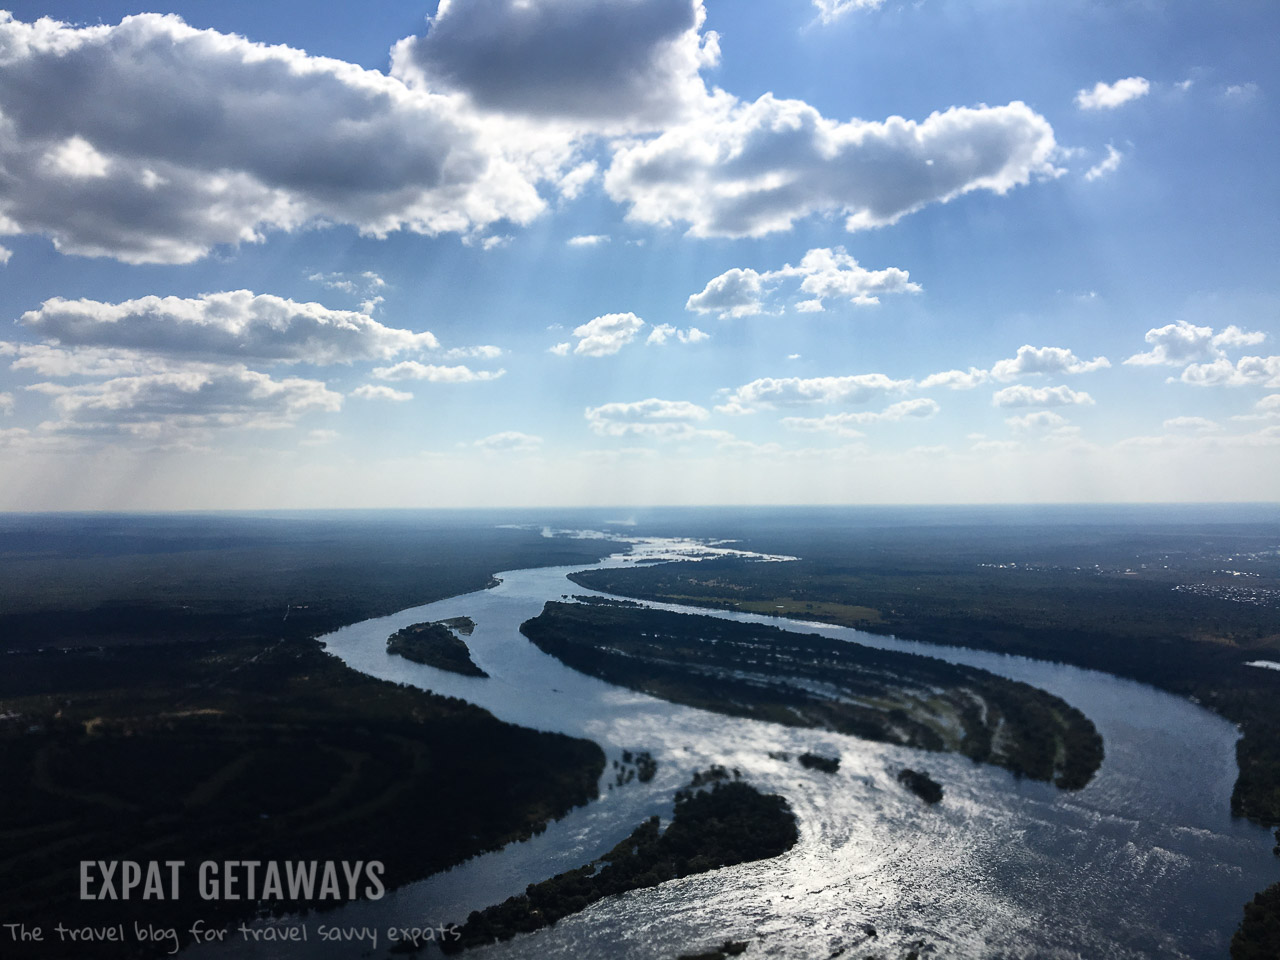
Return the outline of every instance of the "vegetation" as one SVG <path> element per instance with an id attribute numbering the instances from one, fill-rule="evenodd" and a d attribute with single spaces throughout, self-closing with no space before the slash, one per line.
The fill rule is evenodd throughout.
<path id="1" fill-rule="evenodd" d="M 1231 941 L 1231 960 L 1274 960 L 1280 956 L 1280 882 L 1255 895 L 1252 901 L 1245 906 L 1243 922 Z"/>
<path id="2" fill-rule="evenodd" d="M 897 778 L 899 782 L 929 804 L 935 804 L 941 801 L 943 797 L 943 787 L 924 772 L 919 772 L 909 768 L 905 768 L 898 773 Z"/>
<path id="3" fill-rule="evenodd" d="M 782 796 L 763 794 L 742 781 L 724 782 L 715 777 L 710 790 L 692 788 L 677 792 L 673 819 L 664 832 L 657 817 L 650 818 L 604 856 L 584 866 L 529 886 L 524 894 L 469 915 L 459 939 L 442 941 L 441 947 L 447 954 L 541 929 L 608 896 L 658 885 L 665 881 L 754 860 L 778 856 L 793 846 L 798 838 L 795 817 Z"/>
<path id="4" fill-rule="evenodd" d="M 838 771 L 840 763 L 840 757 L 831 758 L 809 752 L 799 755 L 798 761 L 807 769 L 817 769 L 830 774 L 834 774 Z"/>
<path id="5" fill-rule="evenodd" d="M 1079 789 L 1089 781 L 1102 760 L 1102 741 L 1092 723 L 1076 709 L 1044 691 L 979 670 L 921 656 L 876 650 L 851 643 L 717 618 L 645 609 L 549 602 L 540 616 L 523 624 L 521 630 L 536 645 L 573 668 L 616 684 L 699 708 L 802 727 L 816 727 L 870 739 L 934 750 L 952 750 L 1034 779 L 1049 780 L 1066 789 Z"/>
<path id="6" fill-rule="evenodd" d="M 469 635 L 474 628 L 474 623 L 468 618 L 454 618 L 453 621 L 424 622 L 405 627 L 390 636 L 387 642 L 387 652 L 399 655 L 411 661 L 467 676 L 487 678 L 488 674 L 476 665 L 472 659 L 467 644 L 455 634 L 454 629 L 464 630 Z"/>
<path id="7" fill-rule="evenodd" d="M 226 922 L 252 918 L 254 902 L 202 901 L 191 892 L 178 901 L 121 903 L 77 900 L 80 860 L 339 860 L 384 862 L 388 889 L 542 830 L 547 822 L 594 798 L 606 758 L 593 742 L 515 727 L 468 703 L 369 678 L 347 668 L 313 641 L 285 640 L 267 647 L 243 642 L 118 646 L 106 650 L 8 654 L 0 681 L 0 714 L 17 714 L 0 727 L 0 765 L 6 780 L 0 795 L 0 867 L 5 877 L 5 922 L 47 923 L 72 917 L 80 925 L 135 920 L 185 927 L 194 918 Z M 278 903 L 278 910 L 316 905 Z"/>

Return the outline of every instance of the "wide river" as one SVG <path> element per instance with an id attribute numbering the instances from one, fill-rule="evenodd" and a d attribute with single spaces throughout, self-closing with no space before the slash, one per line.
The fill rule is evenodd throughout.
<path id="1" fill-rule="evenodd" d="M 673 794 L 697 770 L 716 763 L 738 768 L 753 785 L 786 796 L 800 822 L 801 841 L 782 857 L 733 867 L 607 900 L 540 933 L 467 953 L 478 960 L 524 957 L 575 960 L 669 960 L 735 939 L 753 941 L 749 956 L 826 959 L 836 954 L 898 958 L 923 940 L 922 957 L 1102 960 L 1224 960 L 1245 901 L 1280 877 L 1269 831 L 1230 816 L 1229 798 L 1236 773 L 1234 725 L 1186 700 L 1117 677 L 1059 664 L 866 634 L 852 629 L 733 613 L 713 613 L 981 667 L 1053 692 L 1087 713 L 1105 738 L 1106 760 L 1086 789 L 1069 793 L 958 757 L 891 746 L 834 734 L 722 716 L 660 701 L 574 672 L 526 641 L 517 629 L 549 600 L 589 592 L 565 579 L 579 566 L 504 572 L 499 586 L 345 627 L 323 638 L 329 650 L 360 672 L 472 701 L 508 722 L 593 739 L 615 760 L 623 750 L 649 750 L 660 764 L 654 781 L 608 790 L 612 768 L 602 778 L 601 799 L 573 812 L 538 836 L 394 891 L 380 901 L 354 903 L 312 921 L 384 930 L 373 954 L 358 946 L 229 943 L 221 949 L 193 948 L 191 955 L 279 958 L 386 956 L 385 928 L 446 924 L 601 855 L 650 814 L 670 815 Z M 409 623 L 469 615 L 477 624 L 468 646 L 489 679 L 457 676 L 386 654 L 386 637 Z M 926 769 L 945 786 L 945 801 L 930 809 L 896 783 L 895 773 L 905 765 Z M 600 566 L 628 565 L 642 559 L 696 554 L 702 546 L 691 542 L 642 540 Z M 807 749 L 843 758 L 836 775 L 769 758 L 769 752 L 801 753 Z M 655 603 L 661 609 L 712 612 Z"/>

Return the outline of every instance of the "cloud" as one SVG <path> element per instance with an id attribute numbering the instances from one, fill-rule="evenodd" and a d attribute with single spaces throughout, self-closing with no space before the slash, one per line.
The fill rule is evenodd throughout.
<path id="1" fill-rule="evenodd" d="M 45 377 L 113 377 L 173 371 L 177 369 L 209 367 L 209 364 L 189 363 L 135 351 L 80 347 L 67 349 L 46 344 L 12 344 L 0 343 L 0 355 L 9 355 L 17 357 L 11 364 L 12 370 L 29 370 Z"/>
<path id="2" fill-rule="evenodd" d="M 416 88 L 458 90 L 482 110 L 612 129 L 654 129 L 686 113 L 707 96 L 698 70 L 718 60 L 718 45 L 715 33 L 699 34 L 705 15 L 701 0 L 628 0 L 622 3 L 605 0 L 443 0 L 424 37 L 402 39 L 392 50 L 392 73 Z"/>
<path id="3" fill-rule="evenodd" d="M 570 238 L 566 241 L 567 245 L 574 247 L 588 247 L 601 245 L 610 242 L 610 237 L 606 235 L 594 234 L 588 235 L 577 235 Z"/>
<path id="4" fill-rule="evenodd" d="M 627 403 L 617 402 L 586 408 L 585 415 L 592 430 L 599 435 L 613 437 L 636 436 L 649 436 L 661 439 L 684 439 L 699 435 L 722 436 L 719 432 L 697 430 L 693 424 L 707 419 L 710 413 L 704 408 L 687 401 L 671 401 L 654 398 Z"/>
<path id="5" fill-rule="evenodd" d="M 8 248 L 0 244 L 0 266 L 7 265 L 12 257 L 12 251 Z"/>
<path id="6" fill-rule="evenodd" d="M 1037 348 L 1030 345 L 1022 345 L 1014 358 L 1002 360 L 993 365 L 991 374 L 995 379 L 1006 382 L 1025 376 L 1047 374 L 1054 375 L 1087 373 L 1112 366 L 1106 358 L 1100 356 L 1088 361 L 1081 360 L 1068 349 L 1056 347 L 1045 347 Z"/>
<path id="7" fill-rule="evenodd" d="M 918 293 L 921 286 L 910 281 L 908 272 L 897 267 L 874 271 L 865 269 L 841 247 L 810 249 L 797 267 L 787 264 L 780 269 L 761 273 L 749 268 L 733 268 L 709 281 L 703 291 L 688 298 L 685 309 L 702 313 L 718 313 L 721 318 L 748 316 L 762 313 L 770 291 L 766 284 L 788 278 L 800 278 L 799 290 L 810 297 L 796 305 L 799 312 L 816 312 L 824 310 L 823 299 L 830 297 L 844 298 L 857 305 L 878 304 L 879 294 Z"/>
<path id="8" fill-rule="evenodd" d="M 494 452 L 503 451 L 525 453 L 535 452 L 544 442 L 541 437 L 516 431 L 505 431 L 490 435 L 474 442 L 474 446 L 484 450 Z"/>
<path id="9" fill-rule="evenodd" d="M 15 403 L 13 395 L 7 392 L 0 393 L 0 414 L 6 415 L 11 415 L 14 409 Z"/>
<path id="10" fill-rule="evenodd" d="M 580 339 L 573 352 L 584 356 L 599 357 L 615 354 L 625 346 L 633 341 L 645 322 L 632 312 L 601 315 L 574 329 L 572 334 Z"/>
<path id="11" fill-rule="evenodd" d="M 340 435 L 337 431 L 328 429 L 313 429 L 308 432 L 305 438 L 299 441 L 299 445 L 311 447 L 328 445 L 338 439 Z"/>
<path id="12" fill-rule="evenodd" d="M 1164 429 L 1172 431 L 1198 433 L 1216 432 L 1222 429 L 1217 423 L 1204 417 L 1192 416 L 1182 416 L 1164 420 L 1163 425 Z"/>
<path id="13" fill-rule="evenodd" d="M 748 413 L 762 407 L 786 406 L 803 404 L 864 403 L 912 387 L 911 380 L 894 380 L 882 374 L 863 374 L 839 377 L 795 378 L 761 378 L 743 385 L 732 391 L 723 405 L 716 408 L 721 413 Z"/>
<path id="14" fill-rule="evenodd" d="M 971 366 L 968 371 L 952 370 L 931 374 L 920 381 L 919 386 L 924 389 L 928 389 L 936 387 L 945 387 L 955 390 L 965 390 L 972 389 L 982 384 L 989 382 L 991 376 L 988 371 Z"/>
<path id="15" fill-rule="evenodd" d="M 468 359 L 479 359 L 492 360 L 501 357 L 504 352 L 502 348 L 488 344 L 465 347 L 450 348 L 441 354 L 442 358 L 447 360 Z"/>
<path id="16" fill-rule="evenodd" d="M 780 421 L 786 429 L 809 432 L 830 432 L 843 437 L 856 438 L 865 435 L 852 426 L 882 422 L 933 418 L 942 408 L 934 401 L 925 397 L 897 402 L 878 412 L 849 412 L 828 415 L 818 418 L 786 417 Z"/>
<path id="17" fill-rule="evenodd" d="M 1135 76 L 1118 80 L 1110 85 L 1100 81 L 1090 90 L 1079 90 L 1074 101 L 1081 110 L 1115 109 L 1127 102 L 1143 97 L 1149 92 L 1150 84 L 1145 78 Z"/>
<path id="18" fill-rule="evenodd" d="M 753 269 L 732 268 L 709 281 L 701 292 L 689 296 L 686 301 L 686 310 L 701 313 L 716 313 L 722 318 L 750 316 L 763 312 L 765 292 L 762 275 Z"/>
<path id="19" fill-rule="evenodd" d="M 1084 175 L 1085 180 L 1091 182 L 1101 178 L 1115 171 L 1120 166 L 1124 155 L 1108 143 L 1107 148 L 1107 157 L 1089 169 Z"/>
<path id="20" fill-rule="evenodd" d="M 192 370 L 117 378 L 87 385 L 67 386 L 50 383 L 37 383 L 26 389 L 50 396 L 59 420 L 41 425 L 44 430 L 129 437 L 158 442 L 175 442 L 204 436 L 216 429 L 241 428 L 270 429 L 290 426 L 305 412 L 334 412 L 341 408 L 343 396 L 330 390 L 320 381 L 298 378 L 275 380 L 268 375 L 237 366 L 222 369 Z"/>
<path id="21" fill-rule="evenodd" d="M 1007 418 L 1005 422 L 1015 434 L 1025 434 L 1046 433 L 1066 427 L 1070 423 L 1067 419 L 1056 413 L 1049 411 L 1041 411 L 1018 417 Z"/>
<path id="22" fill-rule="evenodd" d="M 405 402 L 413 399 L 412 393 L 395 389 L 384 385 L 377 385 L 365 384 L 354 389 L 349 395 L 357 398 L 383 400 L 398 402 Z"/>
<path id="23" fill-rule="evenodd" d="M 386 281 L 374 271 L 365 271 L 359 274 L 352 274 L 340 272 L 325 273 L 317 272 L 308 275 L 307 279 L 321 284 L 326 287 L 351 294 L 363 294 L 368 296 L 386 288 Z"/>
<path id="24" fill-rule="evenodd" d="M 1015 385 L 997 391 L 993 396 L 993 404 L 998 407 L 1055 407 L 1073 405 L 1092 405 L 1095 401 L 1088 393 L 1075 391 L 1068 387 L 1062 386 L 1036 388 L 1025 385 Z"/>
<path id="25" fill-rule="evenodd" d="M 1264 386 L 1268 388 L 1280 387 L 1280 356 L 1261 357 L 1257 356 L 1246 356 L 1233 363 L 1224 357 L 1208 363 L 1190 365 L 1184 369 L 1180 377 L 1182 382 L 1200 386 Z"/>
<path id="26" fill-rule="evenodd" d="M 813 5 L 818 9 L 820 18 L 825 25 L 831 23 L 853 10 L 864 10 L 877 9 L 883 4 L 884 0 L 813 0 Z"/>
<path id="27" fill-rule="evenodd" d="M 1226 350 L 1256 345 L 1263 342 L 1267 335 L 1262 331 L 1247 332 L 1232 324 L 1217 334 L 1209 326 L 1196 326 L 1184 320 L 1158 328 L 1153 328 L 1146 333 L 1145 341 L 1153 347 L 1150 351 L 1133 355 L 1123 362 L 1130 365 L 1178 365 L 1219 359 L 1224 357 Z"/>
<path id="28" fill-rule="evenodd" d="M 691 236 L 755 237 L 790 228 L 796 220 L 818 213 L 842 213 L 849 232 L 888 224 L 933 202 L 946 202 L 977 189 L 1002 194 L 1035 178 L 1058 175 L 1051 162 L 1058 151 L 1050 124 L 1020 101 L 997 107 L 952 108 L 919 122 L 893 117 L 881 122 L 828 120 L 807 103 L 765 95 L 753 103 L 723 102 L 691 121 L 671 127 L 652 140 L 620 146 L 603 178 L 607 195 L 629 206 L 628 219 L 658 225 L 688 223 Z"/>
<path id="29" fill-rule="evenodd" d="M 403 352 L 427 350 L 439 346 L 431 332 L 420 333 L 384 326 L 362 313 L 330 309 L 318 303 L 300 303 L 280 297 L 240 290 L 210 294 L 190 299 L 151 296 L 114 304 L 85 299 L 72 301 L 54 297 L 22 315 L 20 322 L 29 330 L 64 347 L 88 347 L 139 351 L 173 357 L 202 359 L 259 360 L 321 364 L 343 363 L 359 360 L 385 360 Z"/>
<path id="30" fill-rule="evenodd" d="M 548 352 L 558 356 L 566 356 L 569 354 L 572 344 L 566 341 L 558 343 L 548 348 Z"/>
<path id="31" fill-rule="evenodd" d="M 553 173 L 562 156 L 540 170 L 528 157 L 514 161 L 457 99 L 409 88 L 402 80 L 340 61 L 188 26 L 178 16 L 147 14 L 125 18 L 117 25 L 75 26 L 48 20 L 24 24 L 0 13 L 0 163 L 7 173 L 0 187 L 0 220 L 8 232 L 47 235 L 63 253 L 113 257 L 126 262 L 187 263 L 220 245 L 259 241 L 268 230 L 293 230 L 309 224 L 347 224 L 372 237 L 403 229 L 419 233 L 470 232 L 501 220 L 526 224 L 546 207 L 533 182 Z"/>
<path id="32" fill-rule="evenodd" d="M 710 339 L 710 335 L 695 327 L 691 327 L 686 330 L 681 330 L 670 324 L 660 324 L 653 327 L 646 341 L 646 345 L 664 345 L 673 337 L 682 344 L 698 343 Z"/>
<path id="33" fill-rule="evenodd" d="M 431 382 L 458 383 L 495 380 L 505 374 L 505 370 L 489 371 L 476 371 L 464 365 L 448 366 L 421 363 L 416 361 L 403 361 L 392 366 L 375 368 L 372 375 L 379 379 L 396 381 L 405 380 L 425 380 Z"/>

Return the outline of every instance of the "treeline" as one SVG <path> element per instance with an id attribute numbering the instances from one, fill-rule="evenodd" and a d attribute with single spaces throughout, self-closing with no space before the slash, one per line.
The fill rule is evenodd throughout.
<path id="1" fill-rule="evenodd" d="M 469 915 L 458 939 L 441 941 L 446 954 L 539 930 L 606 897 L 735 864 L 777 856 L 794 846 L 798 836 L 795 818 L 783 797 L 762 793 L 742 781 L 715 781 L 709 790 L 687 789 L 676 793 L 674 817 L 664 832 L 658 817 L 651 817 L 599 860 L 528 887 L 524 894 Z"/>
<path id="2" fill-rule="evenodd" d="M 1066 790 L 1084 787 L 1101 763 L 1104 745 L 1094 726 L 1080 711 L 1045 691 L 977 669 L 923 656 L 874 649 L 813 634 L 791 633 L 775 627 L 655 610 L 549 602 L 540 616 L 524 623 L 520 629 L 535 645 L 573 668 L 615 684 L 702 709 L 794 726 L 816 727 L 869 739 L 933 750 L 953 750 L 1031 778 L 1051 781 Z"/>

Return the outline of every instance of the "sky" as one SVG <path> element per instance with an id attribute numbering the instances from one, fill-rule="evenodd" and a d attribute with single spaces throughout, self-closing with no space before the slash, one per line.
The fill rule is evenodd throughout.
<path id="1" fill-rule="evenodd" d="M 153 9 L 113 0 L 17 3 L 0 16 L 0 344 L 0 510 L 109 510 L 729 504 L 1275 501 L 1280 490 L 1280 125 L 1279 9 L 1272 0 L 1106 0 L 441 0 L 437 3 L 179 2 Z"/>

